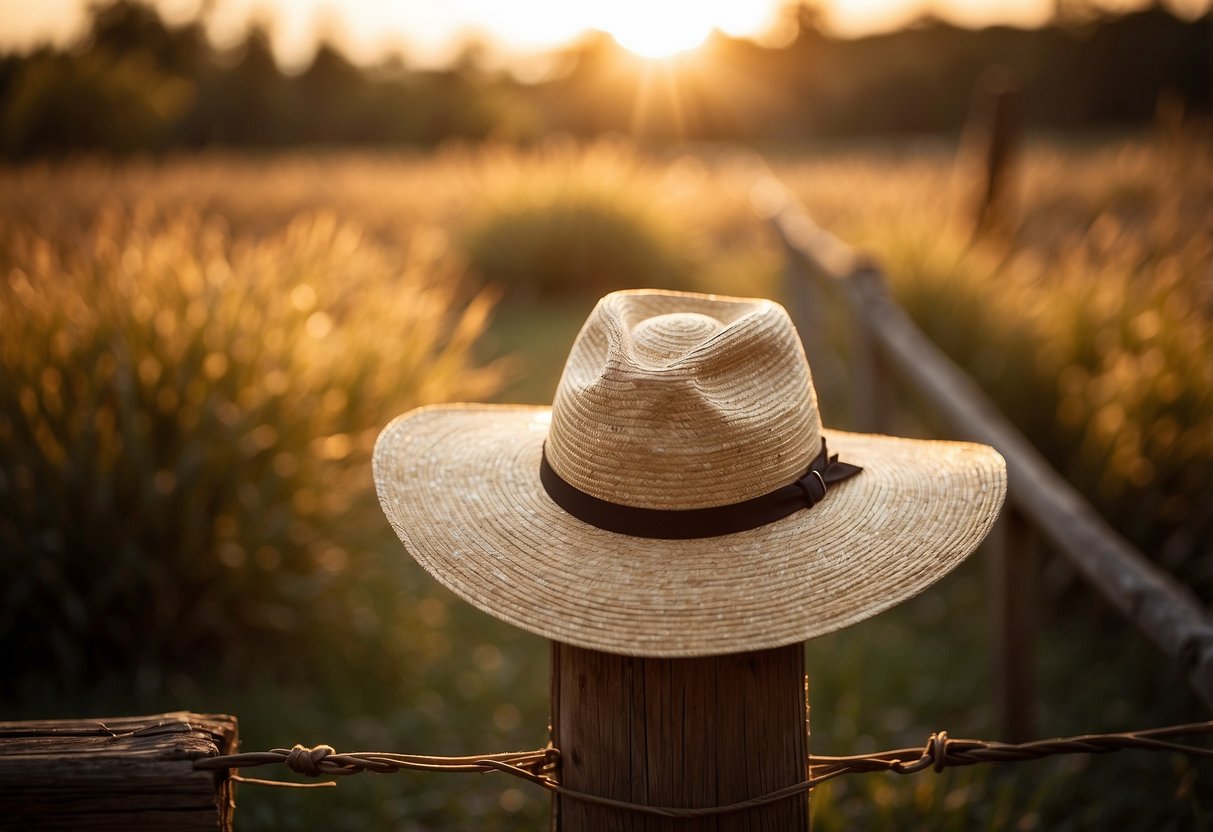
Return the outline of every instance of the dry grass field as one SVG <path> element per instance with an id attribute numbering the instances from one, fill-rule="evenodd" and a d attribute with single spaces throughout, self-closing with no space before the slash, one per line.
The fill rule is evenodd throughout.
<path id="1" fill-rule="evenodd" d="M 0 566 L 9 578 L 0 588 L 0 703 L 12 718 L 187 708 L 237 713 L 246 749 L 302 743 L 441 754 L 537 747 L 546 740 L 547 646 L 467 608 L 405 558 L 376 506 L 367 457 L 377 431 L 399 412 L 425 402 L 467 399 L 547 401 L 569 342 L 597 296 L 609 289 L 648 285 L 779 297 L 781 251 L 749 207 L 748 164 L 718 150 L 649 156 L 624 143 L 550 143 L 530 150 L 452 147 L 433 155 L 188 156 L 117 163 L 91 159 L 0 169 Z M 964 154 L 937 142 L 840 147 L 773 156 L 772 165 L 823 225 L 882 260 L 900 300 L 1120 529 L 1209 602 L 1213 594 L 1213 155 L 1207 142 L 1183 136 L 1030 143 L 1020 163 L 1014 213 L 1004 234 L 974 243 L 968 230 L 973 176 Z M 894 779 L 872 775 L 827 785 L 813 795 L 816 828 L 1091 829 L 1200 828 L 1213 821 L 1213 768 L 1171 755 L 1121 755 Z M 917 744 L 933 729 L 977 737 L 991 732 L 981 564 L 970 563 L 911 604 L 809 646 L 815 750 L 840 754 Z M 1141 727 L 1206 717 L 1170 667 L 1046 554 L 1041 577 L 1041 731 L 1056 734 Z M 546 796 L 498 779 L 413 775 L 354 778 L 331 791 L 241 790 L 240 828 L 541 829 Z M 822 390 L 826 421 L 846 427 L 842 390 Z"/>

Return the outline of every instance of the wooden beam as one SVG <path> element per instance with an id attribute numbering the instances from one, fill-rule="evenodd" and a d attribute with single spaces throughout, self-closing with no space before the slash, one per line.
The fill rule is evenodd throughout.
<path id="1" fill-rule="evenodd" d="M 193 760 L 237 751 L 238 720 L 232 716 L 176 712 L 157 715 L 113 718 L 0 722 L 0 829 L 43 830 L 74 829 L 183 830 L 231 830 L 235 787 L 226 772 L 195 771 Z"/>

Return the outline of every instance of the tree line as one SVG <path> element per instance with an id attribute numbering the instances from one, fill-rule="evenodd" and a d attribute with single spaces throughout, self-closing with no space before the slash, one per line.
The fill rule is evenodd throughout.
<path id="1" fill-rule="evenodd" d="M 1210 15 L 1186 21 L 1159 4 L 1131 13 L 1057 22 L 1035 30 L 999 26 L 973 31 L 929 17 L 894 33 L 844 40 L 823 31 L 811 6 L 794 7 L 796 37 L 778 49 L 717 33 L 697 53 L 667 64 L 649 64 L 622 49 L 606 34 L 590 34 L 558 55 L 551 76 L 530 83 L 485 66 L 474 49 L 443 69 L 414 68 L 399 57 L 360 67 L 331 43 L 322 41 L 306 69 L 290 74 L 276 62 L 266 27 L 252 24 L 237 47 L 221 50 L 208 41 L 203 19 L 170 25 L 152 7 L 133 0 L 118 0 L 92 8 L 87 34 L 74 47 L 0 56 L 0 155 L 11 160 L 83 150 L 120 153 L 215 146 L 266 148 L 303 144 L 429 146 L 448 140 L 500 139 L 525 142 L 555 131 L 582 136 L 617 132 L 655 141 L 683 140 L 796 142 L 826 136 L 954 130 L 964 122 L 975 82 L 990 66 L 1000 66 L 1022 87 L 1024 117 L 1029 126 L 1062 129 L 1143 122 L 1152 118 L 1161 96 L 1207 115 L 1211 105 Z"/>

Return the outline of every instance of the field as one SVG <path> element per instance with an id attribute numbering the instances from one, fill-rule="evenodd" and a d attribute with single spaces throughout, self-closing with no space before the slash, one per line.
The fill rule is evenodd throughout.
<path id="1" fill-rule="evenodd" d="M 8 718 L 186 709 L 237 713 L 246 749 L 324 741 L 338 748 L 457 754 L 541 746 L 546 740 L 547 646 L 460 603 L 410 562 L 378 511 L 367 460 L 377 430 L 408 407 L 441 400 L 549 401 L 568 345 L 598 294 L 644 284 L 780 297 L 781 251 L 748 205 L 755 160 L 715 149 L 651 156 L 623 143 L 554 143 L 528 150 L 454 147 L 432 155 L 195 156 L 116 163 L 88 159 L 0 170 L 0 565 L 11 578 L 0 591 L 0 701 Z M 1031 142 L 1019 168 L 1017 197 L 1002 232 L 974 242 L 969 225 L 973 175 L 966 149 L 935 141 L 831 147 L 770 155 L 772 167 L 825 226 L 882 259 L 899 299 L 1123 532 L 1209 602 L 1213 597 L 1213 154 L 1199 136 Z M 815 751 L 841 754 L 920 744 L 933 729 L 959 736 L 993 736 L 981 553 L 929 592 L 892 612 L 808 645 Z M 820 788 L 812 797 L 815 828 L 1160 829 L 1202 828 L 1213 821 L 1213 767 L 1168 754 L 1133 754 L 894 778 L 869 774 Z M 1207 718 L 1176 672 L 1046 552 L 1040 576 L 1040 733 L 1048 736 L 1151 726 Z M 331 791 L 240 790 L 239 828 L 541 829 L 547 807 L 540 790 L 493 778 L 414 774 L 352 778 Z M 846 428 L 850 415 L 844 389 L 820 389 L 826 423 Z M 929 431 L 930 418 L 905 405 L 906 430 Z"/>

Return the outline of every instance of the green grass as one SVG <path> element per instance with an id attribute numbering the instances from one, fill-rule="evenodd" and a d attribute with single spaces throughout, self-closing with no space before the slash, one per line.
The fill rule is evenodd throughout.
<path id="1" fill-rule="evenodd" d="M 563 358 L 597 300 L 587 295 L 570 299 L 536 298 L 527 302 L 504 302 L 496 308 L 487 330 L 477 345 L 478 352 L 487 360 L 495 356 L 510 356 L 505 368 L 505 382 L 493 399 L 500 402 L 547 405 L 551 403 L 563 369 Z"/>
<path id="2" fill-rule="evenodd" d="M 999 729 L 991 704 L 990 643 L 983 549 L 954 573 L 917 598 L 887 613 L 807 644 L 812 716 L 812 749 L 818 753 L 856 753 L 924 744 L 928 733 L 941 729 L 958 738 L 998 739 Z M 1141 752 L 1121 752 L 1113 755 L 1068 757 L 1002 766 L 983 766 L 907 776 L 858 774 L 816 789 L 813 796 L 814 828 L 1046 829 L 1050 830 L 1204 828 L 1213 811 L 1213 761 Z M 1127 625 L 1103 622 L 1083 599 L 1070 599 L 1066 604 L 1038 603 L 1039 637 L 1036 652 L 1038 737 L 1117 731 L 1201 720 L 1208 714 L 1155 649 Z"/>
<path id="3" fill-rule="evenodd" d="M 53 686 L 27 689 L 22 697 L 4 702 L 5 719 L 57 716 L 100 716 L 180 710 L 231 713 L 239 717 L 242 749 L 251 750 L 329 743 L 340 750 L 392 751 L 453 755 L 543 747 L 547 740 L 548 643 L 477 612 L 425 576 L 394 541 L 383 540 L 379 552 L 383 567 L 364 579 L 390 586 L 400 609 L 395 631 L 366 637 L 363 645 L 349 645 L 358 661 L 332 654 L 326 667 L 317 660 L 303 662 L 289 675 L 275 668 L 238 672 L 221 667 L 176 673 L 153 687 L 134 691 L 126 678 L 106 677 L 86 690 Z M 240 784 L 237 794 L 237 828 L 243 831 L 300 828 L 432 830 L 445 829 L 534 830 L 543 828 L 548 804 L 546 792 L 507 776 L 404 772 L 393 775 L 362 775 L 337 779 L 337 789 L 293 790 Z M 244 770 L 246 776 L 305 781 L 280 767 Z"/>

